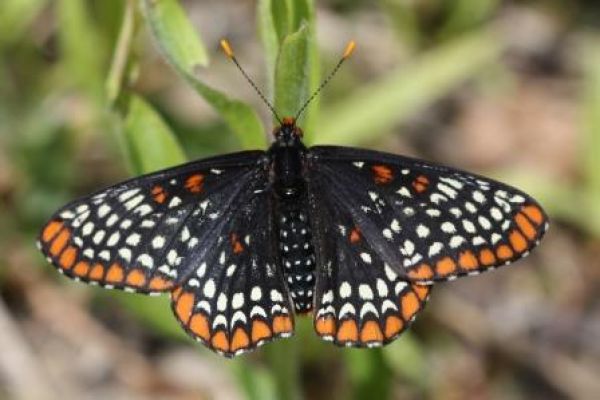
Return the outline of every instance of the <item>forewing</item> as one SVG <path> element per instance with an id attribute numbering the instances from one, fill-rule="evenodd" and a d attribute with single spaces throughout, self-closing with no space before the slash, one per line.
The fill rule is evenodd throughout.
<path id="1" fill-rule="evenodd" d="M 340 210 L 344 217 L 332 222 L 337 228 L 349 231 L 356 228 L 360 231 L 368 250 L 377 255 L 403 279 L 419 283 L 430 283 L 437 280 L 445 280 L 468 274 L 474 274 L 508 264 L 528 254 L 539 242 L 547 228 L 547 217 L 538 203 L 522 191 L 496 181 L 462 171 L 414 159 L 379 152 L 339 147 L 322 146 L 310 148 L 309 165 L 309 177 L 312 195 L 316 197 L 318 202 Z"/>
<path id="2" fill-rule="evenodd" d="M 229 218 L 230 209 L 239 206 L 241 196 L 250 189 L 263 191 L 267 181 L 262 151 L 237 153 L 198 161 L 133 179 L 72 202 L 57 212 L 40 232 L 38 245 L 50 262 L 68 277 L 109 287 L 131 290 L 143 293 L 169 291 L 183 282 L 189 273 L 216 245 L 219 235 Z"/>
<path id="3" fill-rule="evenodd" d="M 188 334 L 202 342 L 212 350 L 229 357 L 248 351 L 276 338 L 291 336 L 294 324 L 289 296 L 279 265 L 273 218 L 272 196 L 269 191 L 253 189 L 240 198 L 240 202 L 233 208 L 212 250 L 200 260 L 195 270 L 183 284 L 172 295 L 173 311 Z"/>

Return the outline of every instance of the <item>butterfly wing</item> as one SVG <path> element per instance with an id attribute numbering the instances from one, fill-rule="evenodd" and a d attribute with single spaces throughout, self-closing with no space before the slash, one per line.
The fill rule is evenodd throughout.
<path id="1" fill-rule="evenodd" d="M 314 195 L 324 197 L 321 201 L 335 204 L 349 216 L 345 230 L 359 229 L 369 247 L 397 272 L 402 279 L 423 283 L 452 279 L 459 276 L 478 273 L 511 263 L 526 255 L 537 245 L 547 229 L 547 217 L 538 203 L 525 193 L 507 185 L 481 176 L 419 160 L 372 151 L 330 146 L 311 147 L 310 176 Z"/>
<path id="2" fill-rule="evenodd" d="M 315 329 L 319 335 L 340 345 L 367 346 L 384 344 L 394 339 L 422 308 L 433 282 L 477 273 L 510 263 L 525 255 L 539 242 L 547 227 L 547 219 L 542 209 L 531 197 L 509 186 L 480 176 L 418 160 L 367 150 L 327 146 L 310 148 L 308 174 L 312 224 L 314 229 L 318 268 L 315 295 Z"/>
<path id="3" fill-rule="evenodd" d="M 289 335 L 293 329 L 287 290 L 276 264 L 273 247 L 268 165 L 262 151 L 237 153 L 198 161 L 144 176 L 110 187 L 90 196 L 75 201 L 58 211 L 41 231 L 38 244 L 41 250 L 59 271 L 71 278 L 110 287 L 145 293 L 171 291 L 174 312 L 188 333 L 204 342 L 209 348 L 226 354 L 251 348 L 274 337 Z M 242 327 L 248 332 L 244 339 L 232 329 Z M 207 328 L 200 328 L 206 322 Z"/>

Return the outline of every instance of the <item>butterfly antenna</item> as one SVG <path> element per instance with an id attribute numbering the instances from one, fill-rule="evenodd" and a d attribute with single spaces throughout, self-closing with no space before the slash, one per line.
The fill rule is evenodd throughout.
<path id="1" fill-rule="evenodd" d="M 298 120 L 301 114 L 305 111 L 308 106 L 329 82 L 334 76 L 340 68 L 343 63 L 351 56 L 354 51 L 356 47 L 355 41 L 351 40 L 347 44 L 343 54 L 337 64 L 329 74 L 322 82 L 319 86 L 308 99 L 300 109 L 296 115 L 295 120 Z"/>
<path id="2" fill-rule="evenodd" d="M 235 56 L 230 44 L 226 39 L 222 39 L 220 42 L 221 47 L 223 51 L 230 60 L 232 60 L 237 67 L 245 78 L 250 84 L 270 110 L 277 121 L 281 125 L 283 124 L 277 113 L 274 108 L 257 86 L 241 66 Z"/>

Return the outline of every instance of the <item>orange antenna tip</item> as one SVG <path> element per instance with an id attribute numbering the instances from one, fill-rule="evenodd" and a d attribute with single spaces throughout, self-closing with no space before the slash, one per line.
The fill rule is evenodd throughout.
<path id="1" fill-rule="evenodd" d="M 344 59 L 346 59 L 350 57 L 354 51 L 356 47 L 356 44 L 354 40 L 350 40 L 352 41 L 349 41 L 346 47 L 342 57 Z"/>
<path id="2" fill-rule="evenodd" d="M 229 42 L 225 39 L 222 39 L 220 42 L 221 47 L 224 53 L 230 58 L 234 58 L 234 54 Z"/>

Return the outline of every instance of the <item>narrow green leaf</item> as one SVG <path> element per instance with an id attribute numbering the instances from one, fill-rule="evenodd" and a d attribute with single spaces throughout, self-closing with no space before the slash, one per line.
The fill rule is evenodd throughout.
<path id="1" fill-rule="evenodd" d="M 355 91 L 352 95 L 327 109 L 322 113 L 328 117 L 320 122 L 319 133 L 315 139 L 320 143 L 351 145 L 378 138 L 385 134 L 393 125 L 402 122 L 419 110 L 445 95 L 454 88 L 499 59 L 503 49 L 502 41 L 493 34 L 486 31 L 476 31 L 464 37 L 457 39 L 431 51 L 409 66 L 399 68 L 380 80 Z"/>
<path id="2" fill-rule="evenodd" d="M 135 174 L 146 173 L 183 163 L 186 159 L 185 155 L 178 142 L 168 126 L 154 109 L 140 97 L 132 95 L 130 99 L 128 113 L 125 120 L 124 131 L 125 145 L 129 161 Z"/>
<path id="3" fill-rule="evenodd" d="M 275 74 L 275 108 L 281 116 L 292 116 L 296 115 L 312 93 L 312 89 L 314 85 L 314 61 L 311 52 L 311 35 L 310 30 L 307 24 L 303 24 L 301 28 L 296 32 L 286 37 L 281 46 Z M 307 121 L 315 105 L 312 102 L 310 107 L 305 111 L 303 119 L 298 123 L 307 131 L 311 130 Z"/>
<path id="4" fill-rule="evenodd" d="M 207 66 L 209 62 L 208 54 L 202 41 L 198 33 L 187 17 L 184 11 L 177 0 L 145 0 L 144 4 L 147 11 L 147 16 L 151 25 L 152 29 L 155 34 L 160 35 L 160 43 L 166 57 L 179 68 L 187 72 L 192 72 L 200 66 Z"/>
<path id="5" fill-rule="evenodd" d="M 244 148 L 264 148 L 266 144 L 265 130 L 256 112 L 248 105 L 238 100 L 231 99 L 220 92 L 208 86 L 196 77 L 200 66 L 204 66 L 208 61 L 204 48 L 184 12 L 176 0 L 143 0 L 144 13 L 152 34 L 159 48 L 166 58 L 193 88 L 210 104 L 217 110 L 237 136 Z"/>
<path id="6" fill-rule="evenodd" d="M 126 0 L 124 6 L 123 19 L 121 23 L 121 28 L 119 34 L 110 69 L 106 82 L 106 87 L 107 97 L 110 104 L 114 103 L 120 92 L 127 66 L 127 64 L 132 37 L 135 30 L 135 0 Z"/>
<path id="7" fill-rule="evenodd" d="M 272 10 L 272 0 L 259 0 L 257 4 L 257 22 L 260 36 L 263 46 L 265 54 L 265 59 L 267 75 L 267 92 L 268 98 L 273 98 L 274 94 L 274 78 L 276 62 L 279 49 L 279 41 Z"/>

